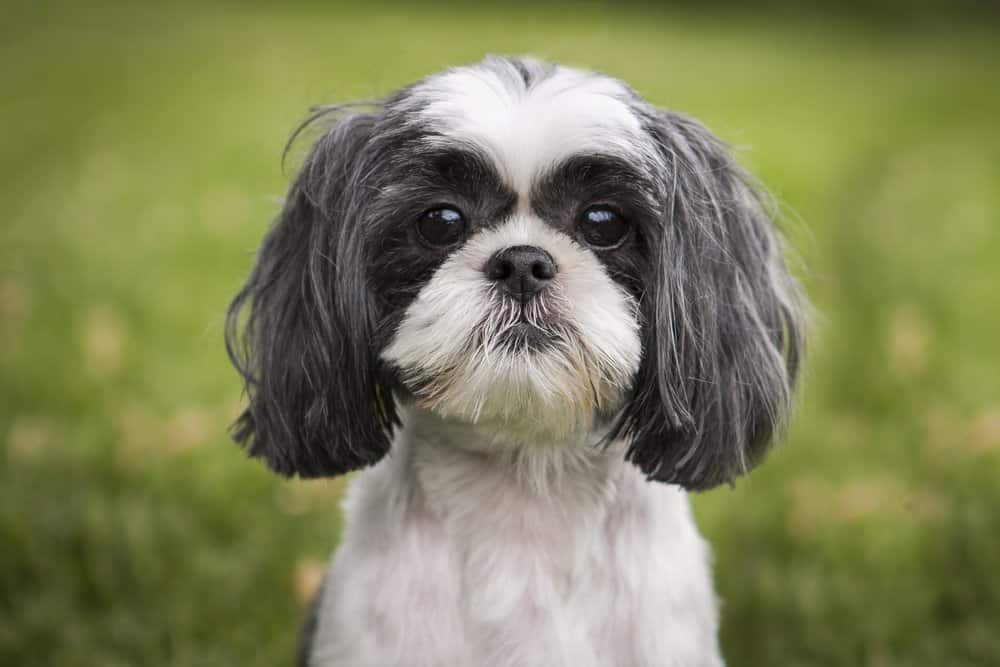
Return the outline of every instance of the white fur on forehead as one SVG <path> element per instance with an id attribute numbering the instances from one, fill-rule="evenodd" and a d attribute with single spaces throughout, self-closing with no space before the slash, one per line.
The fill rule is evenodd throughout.
<path id="1" fill-rule="evenodd" d="M 455 139 L 473 143 L 493 159 L 505 180 L 519 193 L 526 195 L 534 178 L 548 167 L 573 154 L 592 152 L 629 155 L 641 149 L 641 123 L 627 102 L 633 95 L 621 82 L 609 77 L 562 66 L 548 66 L 533 60 L 520 61 L 531 82 L 526 83 L 519 67 L 509 60 L 489 59 L 477 65 L 449 70 L 422 83 L 413 92 L 422 102 L 418 114 L 421 119 L 449 140 Z M 440 137 L 431 136 L 428 141 L 441 141 Z"/>

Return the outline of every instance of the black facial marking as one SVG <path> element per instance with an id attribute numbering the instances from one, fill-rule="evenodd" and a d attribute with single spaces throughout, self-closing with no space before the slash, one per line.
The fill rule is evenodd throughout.
<path id="1" fill-rule="evenodd" d="M 581 245 L 592 248 L 610 276 L 638 299 L 643 289 L 643 278 L 648 272 L 647 240 L 659 236 L 659 211 L 656 204 L 655 185 L 647 174 L 632 164 L 618 157 L 600 154 L 581 154 L 569 158 L 548 171 L 532 188 L 531 203 L 534 212 L 545 222 L 573 238 Z M 588 239 L 580 220 L 591 210 L 611 210 L 627 221 L 628 231 L 619 241 L 604 248 Z"/>
<path id="2" fill-rule="evenodd" d="M 368 242 L 369 279 L 378 298 L 379 322 L 377 340 L 380 345 L 386 344 L 401 321 L 406 309 L 439 266 L 469 238 L 481 229 L 494 226 L 510 215 L 516 204 L 516 194 L 506 186 L 489 160 L 471 147 L 461 146 L 436 147 L 429 144 L 433 134 L 419 134 L 381 149 L 387 157 L 388 168 L 380 173 L 373 188 L 366 228 Z M 461 238 L 456 236 L 450 244 L 442 235 L 440 244 L 427 237 L 430 231 L 424 218 L 431 211 L 446 209 L 461 213 L 463 228 Z"/>

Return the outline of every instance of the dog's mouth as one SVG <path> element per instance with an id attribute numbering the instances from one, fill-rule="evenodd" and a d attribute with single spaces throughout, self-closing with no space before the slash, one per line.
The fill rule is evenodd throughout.
<path id="1" fill-rule="evenodd" d="M 544 301 L 536 299 L 528 302 L 516 302 L 506 301 L 504 305 L 506 311 L 489 336 L 492 346 L 509 353 L 524 354 L 544 352 L 566 340 L 565 326 L 558 311 Z"/>
<path id="2" fill-rule="evenodd" d="M 551 332 L 547 331 L 525 319 L 522 319 L 501 331 L 497 337 L 497 345 L 507 350 L 515 352 L 538 352 L 546 350 L 554 344 L 556 339 Z"/>

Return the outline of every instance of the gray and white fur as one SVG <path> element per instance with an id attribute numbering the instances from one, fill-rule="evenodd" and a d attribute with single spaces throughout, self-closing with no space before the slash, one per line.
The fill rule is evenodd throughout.
<path id="1" fill-rule="evenodd" d="M 278 473 L 306 477 L 333 476 L 356 470 L 345 501 L 346 527 L 315 608 L 301 660 L 314 666 L 459 665 L 516 666 L 721 665 L 709 551 L 693 523 L 686 493 L 730 482 L 758 463 L 787 420 L 803 348 L 803 296 L 785 266 L 770 209 L 724 145 L 693 119 L 653 107 L 617 79 L 529 59 L 491 58 L 428 77 L 373 105 L 320 108 L 309 126 L 323 126 L 230 314 L 226 344 L 245 381 L 250 404 L 234 426 L 234 438 Z"/>

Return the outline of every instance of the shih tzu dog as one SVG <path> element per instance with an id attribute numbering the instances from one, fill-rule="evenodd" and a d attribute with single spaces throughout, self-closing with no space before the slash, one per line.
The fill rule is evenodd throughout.
<path id="1" fill-rule="evenodd" d="M 786 268 L 768 206 L 723 143 L 692 119 L 653 107 L 617 79 L 528 59 L 492 58 L 425 78 L 373 105 L 321 108 L 312 120 L 324 125 L 261 248 L 248 281 L 230 307 L 228 349 L 246 384 L 250 404 L 234 426 L 235 439 L 279 474 L 326 478 L 359 469 L 345 500 L 346 527 L 307 627 L 301 661 L 314 666 L 721 666 L 709 551 L 693 523 L 685 490 L 710 489 L 752 469 L 781 430 L 788 415 L 803 345 L 803 296 Z"/>

